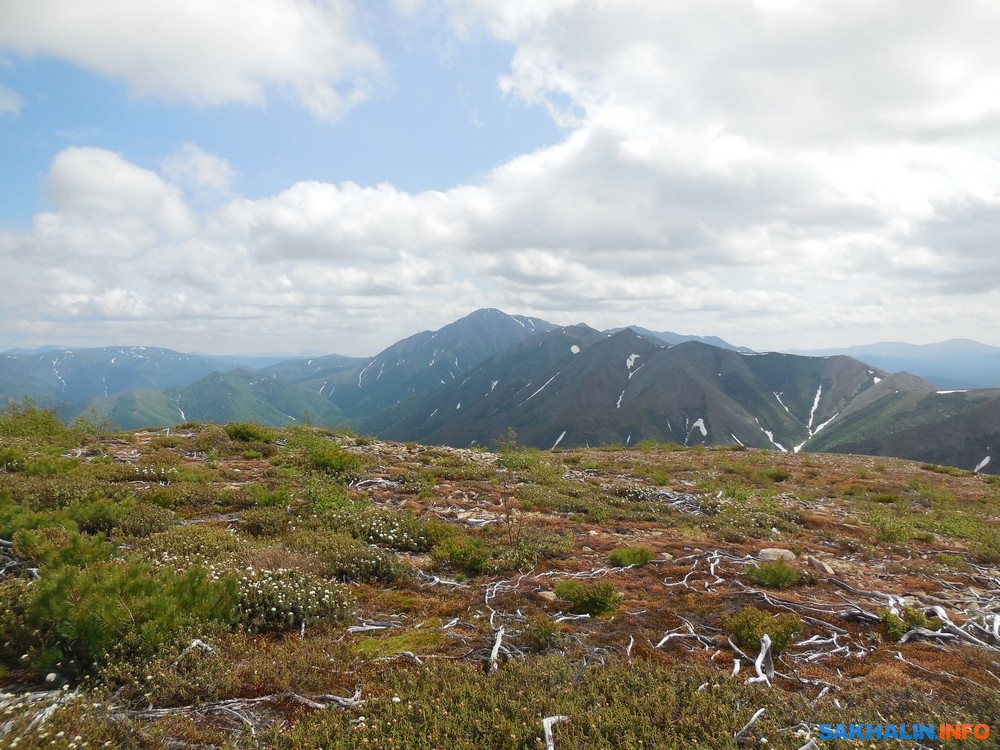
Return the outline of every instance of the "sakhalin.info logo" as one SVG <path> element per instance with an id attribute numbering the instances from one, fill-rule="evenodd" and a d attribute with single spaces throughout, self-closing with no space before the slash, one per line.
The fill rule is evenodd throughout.
<path id="1" fill-rule="evenodd" d="M 819 738 L 823 740 L 842 739 L 883 740 L 987 740 L 990 736 L 990 726 L 982 724 L 909 724 L 820 724 L 818 728 Z"/>

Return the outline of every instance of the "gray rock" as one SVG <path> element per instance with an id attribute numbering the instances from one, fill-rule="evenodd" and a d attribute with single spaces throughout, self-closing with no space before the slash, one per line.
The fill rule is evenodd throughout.
<path id="1" fill-rule="evenodd" d="M 796 560 L 796 555 L 789 550 L 778 548 L 764 548 L 759 551 L 758 554 L 759 559 L 767 561 L 785 560 L 791 562 Z"/>
<path id="2" fill-rule="evenodd" d="M 660 555 L 661 559 L 665 560 L 666 561 L 670 561 L 674 560 L 674 556 L 670 553 L 666 552 L 661 552 Z"/>
<path id="3" fill-rule="evenodd" d="M 811 567 L 827 575 L 834 575 L 835 571 L 833 567 L 826 562 L 810 555 L 805 558 L 807 564 Z"/>

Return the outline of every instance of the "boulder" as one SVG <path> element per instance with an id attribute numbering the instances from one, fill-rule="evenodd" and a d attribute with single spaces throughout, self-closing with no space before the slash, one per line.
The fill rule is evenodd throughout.
<path id="1" fill-rule="evenodd" d="M 810 555 L 805 558 L 807 564 L 811 567 L 827 575 L 834 575 L 835 571 L 833 567 L 826 562 Z"/>
<path id="2" fill-rule="evenodd" d="M 763 548 L 758 553 L 758 558 L 765 561 L 786 560 L 784 561 L 792 562 L 796 560 L 796 555 L 789 550 L 778 548 Z"/>

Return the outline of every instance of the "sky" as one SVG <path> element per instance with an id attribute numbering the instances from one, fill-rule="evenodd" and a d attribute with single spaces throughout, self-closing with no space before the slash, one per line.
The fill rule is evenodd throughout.
<path id="1" fill-rule="evenodd" d="M 760 350 L 829 348 L 892 340 L 924 343 L 962 337 L 1000 346 L 1000 4 L 993 0 L 409 0 L 0 0 L 0 350 L 17 347 L 143 345 L 216 353 L 323 352 L 367 356 L 414 332 L 437 328 L 480 307 L 603 328 L 632 324 L 687 334 L 712 335 Z"/>

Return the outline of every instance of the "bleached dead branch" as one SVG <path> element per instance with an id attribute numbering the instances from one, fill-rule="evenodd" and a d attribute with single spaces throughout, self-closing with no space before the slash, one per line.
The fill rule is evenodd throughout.
<path id="1" fill-rule="evenodd" d="M 492 672 L 498 668 L 498 657 L 504 634 L 505 631 L 503 626 L 501 626 L 495 635 L 494 643 L 490 655 L 490 662 L 489 671 Z"/>
<path id="2" fill-rule="evenodd" d="M 772 642 L 769 635 L 765 633 L 761 638 L 761 644 L 759 653 L 754 663 L 754 666 L 757 676 L 747 680 L 748 684 L 763 682 L 771 687 L 771 678 L 775 675 L 771 651 Z"/>
<path id="3" fill-rule="evenodd" d="M 436 585 L 451 589 L 464 588 L 465 584 L 452 580 L 442 578 L 435 575 L 428 574 L 423 571 L 418 571 L 418 580 L 429 585 Z"/>
<path id="4" fill-rule="evenodd" d="M 759 708 L 750 719 L 740 730 L 735 733 L 733 738 L 735 743 L 738 745 L 742 744 L 744 737 L 747 733 L 766 711 L 766 708 Z"/>
<path id="5" fill-rule="evenodd" d="M 568 721 L 570 717 L 566 715 L 554 715 L 556 716 L 545 717 L 542 721 L 545 750 L 555 750 L 553 731 L 553 726 L 557 723 L 564 721 Z"/>

